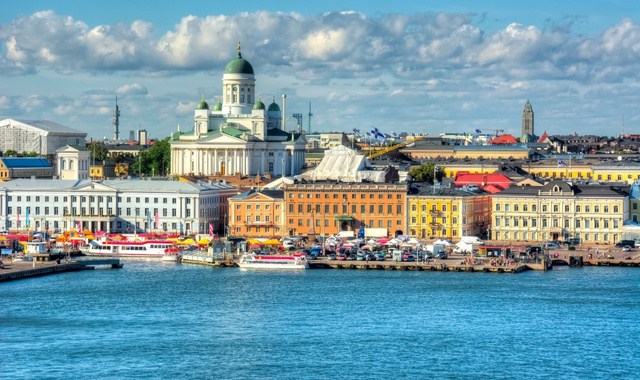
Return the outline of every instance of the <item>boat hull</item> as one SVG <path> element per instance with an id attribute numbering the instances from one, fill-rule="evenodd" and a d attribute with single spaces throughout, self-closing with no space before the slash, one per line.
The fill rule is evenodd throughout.
<path id="1" fill-rule="evenodd" d="M 274 263 L 238 263 L 238 266 L 242 269 L 308 269 L 308 264 L 304 265 L 305 264 L 296 264 Z"/>

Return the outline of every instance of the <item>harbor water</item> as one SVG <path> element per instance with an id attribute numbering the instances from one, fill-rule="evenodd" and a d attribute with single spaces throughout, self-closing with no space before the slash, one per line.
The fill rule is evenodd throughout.
<path id="1" fill-rule="evenodd" d="M 557 268 L 547 272 L 531 271 L 519 274 L 337 270 L 260 271 L 143 261 L 124 261 L 123 269 L 66 273 L 0 284 L 0 377 L 7 379 L 342 379 L 421 379 L 426 378 L 481 379 L 551 378 L 556 379 L 636 379 L 640 372 L 640 269 L 612 267 Z"/>

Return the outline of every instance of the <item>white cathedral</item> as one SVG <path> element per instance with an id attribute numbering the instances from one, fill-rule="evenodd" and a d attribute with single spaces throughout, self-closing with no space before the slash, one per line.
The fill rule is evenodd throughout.
<path id="1" fill-rule="evenodd" d="M 286 131 L 286 96 L 283 95 L 283 113 L 275 100 L 267 109 L 261 99 L 256 96 L 254 71 L 252 65 L 242 57 L 238 43 L 237 57 L 229 62 L 225 67 L 222 80 L 222 100 L 218 99 L 211 110 L 203 95 L 195 110 L 193 131 L 184 132 L 178 131 L 171 135 L 171 175 L 194 175 L 211 176 L 240 174 L 250 176 L 268 173 L 274 176 L 292 176 L 300 173 L 305 161 L 305 150 L 306 140 L 304 134 L 299 131 Z"/>

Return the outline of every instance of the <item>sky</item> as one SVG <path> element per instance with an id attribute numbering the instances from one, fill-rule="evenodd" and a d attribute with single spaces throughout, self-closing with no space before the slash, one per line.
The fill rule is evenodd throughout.
<path id="1" fill-rule="evenodd" d="M 520 137 L 522 109 L 528 99 L 534 108 L 536 135 L 591 134 L 606 136 L 640 132 L 640 7 L 635 0 L 583 1 L 538 0 L 529 2 L 500 0 L 470 1 L 459 0 L 398 2 L 382 1 L 245 1 L 241 2 L 157 0 L 151 3 L 114 0 L 108 2 L 84 1 L 9 0 L 0 2 L 0 119 L 50 120 L 87 133 L 93 139 L 113 138 L 113 108 L 118 97 L 121 137 L 127 138 L 129 132 L 145 128 L 151 138 L 163 138 L 179 128 L 184 131 L 192 129 L 194 109 L 203 96 L 212 105 L 221 94 L 222 69 L 236 56 L 236 45 L 241 42 L 242 56 L 252 64 L 256 78 L 256 92 L 267 105 L 287 94 L 287 114 L 303 113 L 302 130 L 316 132 L 367 132 L 373 127 L 386 134 L 403 132 L 436 135 L 445 132 L 472 133 L 478 129 L 486 133 L 501 131 Z M 288 120 L 287 129 L 296 123 Z"/>

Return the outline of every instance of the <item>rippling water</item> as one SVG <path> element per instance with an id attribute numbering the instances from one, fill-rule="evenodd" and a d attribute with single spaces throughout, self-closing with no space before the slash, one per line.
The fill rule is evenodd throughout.
<path id="1" fill-rule="evenodd" d="M 502 378 L 633 379 L 640 373 L 640 272 L 639 268 L 559 268 L 552 271 L 509 274 L 335 270 L 282 271 L 242 271 L 236 268 L 220 268 L 152 262 L 126 261 L 123 269 L 69 273 L 0 284 L 0 379 L 65 379 L 86 378 L 117 379 L 260 379 L 339 378 L 343 379 Z"/>

